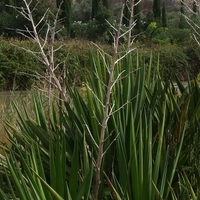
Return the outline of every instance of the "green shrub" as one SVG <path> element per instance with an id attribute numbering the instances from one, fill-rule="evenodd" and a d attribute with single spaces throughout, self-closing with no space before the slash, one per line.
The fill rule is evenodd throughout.
<path id="1" fill-rule="evenodd" d="M 88 24 L 86 23 L 81 22 L 83 21 L 74 21 L 71 26 L 71 37 L 74 38 L 80 38 L 84 39 L 83 38 L 87 39 L 88 37 L 88 32 L 87 28 L 88 30 Z"/>
<path id="2" fill-rule="evenodd" d="M 189 45 L 185 46 L 185 45 L 180 46 L 176 45 L 168 44 L 163 46 L 159 45 L 153 45 L 138 49 L 138 50 L 143 56 L 143 61 L 141 61 L 145 64 L 149 62 L 151 53 L 159 57 L 161 65 L 165 68 L 164 73 L 164 75 L 167 79 L 170 75 L 170 74 L 174 73 L 182 80 L 186 80 L 188 79 L 188 75 L 193 79 L 199 73 L 200 69 L 199 65 L 200 59 L 200 54 L 198 45 L 193 42 Z M 156 59 L 154 55 L 154 60 L 152 60 L 153 65 L 155 65 Z M 135 60 L 135 55 L 134 58 Z"/>
<path id="3" fill-rule="evenodd" d="M 26 40 L 13 40 L 15 39 L 6 40 L 0 37 L 0 90 L 24 89 L 28 89 L 35 84 L 38 85 L 40 81 L 33 76 L 36 72 L 45 75 L 45 66 L 41 63 L 31 54 L 15 46 L 20 46 L 24 48 L 29 48 L 35 51 L 39 50 L 35 44 Z M 187 71 L 193 78 L 200 71 L 199 66 L 200 59 L 199 57 L 200 53 L 196 44 L 192 42 L 190 45 L 182 46 L 168 44 L 163 46 L 153 44 L 149 46 L 139 48 L 138 51 L 143 54 L 143 60 L 144 64 L 149 62 L 151 52 L 157 56 L 159 54 L 161 59 L 160 60 L 161 64 L 166 67 L 166 77 L 172 70 L 181 77 L 187 78 Z M 62 48 L 55 52 L 55 64 L 60 64 L 57 70 L 57 75 L 59 76 L 63 74 L 64 68 L 67 73 L 67 82 L 79 85 L 83 82 L 83 74 L 87 75 L 89 70 L 88 69 L 89 64 L 88 53 L 89 49 L 94 53 L 94 46 L 85 40 L 73 39 L 74 40 L 56 41 L 56 48 L 63 44 Z M 100 46 L 107 51 L 105 52 L 111 52 L 111 46 L 105 44 Z M 126 38 L 123 38 L 124 42 L 126 42 Z M 155 63 L 156 59 L 151 62 Z M 134 56 L 135 61 L 136 56 Z"/>
<path id="4" fill-rule="evenodd" d="M 149 24 L 148 25 L 143 36 L 144 39 L 147 39 L 147 41 L 151 41 L 151 40 L 153 36 L 153 34 L 157 28 L 157 23 L 156 22 L 152 22 Z"/>
<path id="5" fill-rule="evenodd" d="M 192 39 L 191 34 L 191 30 L 189 29 L 182 29 L 176 28 L 174 29 L 169 29 L 169 32 L 171 36 L 171 43 L 174 44 L 186 45 L 191 43 Z"/>
<path id="6" fill-rule="evenodd" d="M 72 26 L 71 27 L 71 37 L 73 38 L 86 39 L 92 41 L 98 41 L 99 39 L 103 34 L 99 34 L 99 26 L 97 20 L 93 19 L 86 23 L 84 23 L 81 21 L 77 21 L 73 22 Z"/>
<path id="7" fill-rule="evenodd" d="M 1 38 L 0 49 L 0 68 L 2 80 L 0 85 L 0 89 L 3 90 L 10 90 L 15 89 L 19 90 L 30 89 L 32 85 L 35 81 L 35 77 L 34 77 L 30 75 L 36 72 L 37 71 L 39 72 L 44 71 L 43 70 L 39 61 L 30 54 L 23 50 L 13 45 L 13 44 L 21 46 L 23 45 L 24 48 L 31 44 L 27 42 L 26 41 L 26 46 L 24 46 L 25 43 L 17 41 L 18 40 L 10 40 L 8 41 Z"/>
<path id="8" fill-rule="evenodd" d="M 156 44 L 164 45 L 169 44 L 171 40 L 171 36 L 169 32 L 169 29 L 165 27 L 161 27 L 156 29 L 155 30 L 152 35 L 152 42 Z"/>
<path id="9" fill-rule="evenodd" d="M 15 89 L 19 90 L 24 89 L 29 89 L 35 84 L 40 84 L 40 80 L 35 78 L 36 72 L 42 75 L 45 75 L 45 66 L 37 59 L 31 54 L 20 48 L 19 47 L 30 49 L 34 51 L 39 51 L 36 45 L 30 41 L 26 40 L 5 40 L 1 37 L 0 50 L 0 74 L 1 78 L 0 83 L 0 90 L 10 90 Z M 56 65 L 60 64 L 57 70 L 57 76 L 63 75 L 64 68 L 66 68 L 67 76 L 67 80 L 69 83 L 80 84 L 83 79 L 83 74 L 86 73 L 89 62 L 88 57 L 88 52 L 90 48 L 89 43 L 83 40 L 72 40 L 64 42 L 57 41 L 55 46 L 58 47 L 63 44 L 63 46 L 60 50 L 55 52 L 54 59 Z"/>
<path id="10" fill-rule="evenodd" d="M 91 13 L 91 9 L 92 11 L 91 7 L 92 1 L 90 0 L 84 0 L 86 1 L 77 2 L 73 3 L 72 8 L 72 20 L 75 21 L 81 21 L 85 23 L 89 21 L 91 16 L 90 17 Z"/>

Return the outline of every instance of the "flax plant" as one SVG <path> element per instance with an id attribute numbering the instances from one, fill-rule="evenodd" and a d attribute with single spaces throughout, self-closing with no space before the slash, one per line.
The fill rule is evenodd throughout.
<path id="1" fill-rule="evenodd" d="M 137 62 L 133 64 L 131 55 L 126 56 L 118 64 L 114 76 L 118 77 L 118 74 L 123 72 L 122 76 L 114 86 L 111 98 L 114 106 L 106 127 L 104 146 L 104 157 L 101 167 L 100 185 L 98 199 L 187 199 L 191 197 L 196 200 L 199 193 L 199 161 L 198 157 L 199 147 L 199 99 L 200 91 L 197 82 L 189 82 L 187 89 L 177 80 L 178 94 L 175 93 L 177 89 L 171 84 L 170 80 L 163 83 L 158 61 L 157 67 L 149 63 L 148 68 L 142 63 L 142 58 L 138 53 Z M 28 111 L 28 107 L 24 107 L 25 113 L 16 107 L 18 115 L 18 128 L 8 123 L 9 137 L 12 147 L 4 148 L 6 157 L 1 166 L 2 187 L 1 192 L 2 198 L 7 199 L 11 198 L 16 199 L 93 199 L 94 184 L 96 180 L 95 175 L 96 159 L 98 155 L 98 147 L 99 133 L 101 129 L 99 122 L 103 115 L 103 108 L 101 102 L 97 100 L 103 98 L 106 88 L 101 82 L 96 83 L 96 75 L 106 81 L 109 75 L 105 65 L 101 66 L 99 61 L 95 62 L 91 54 L 91 73 L 84 96 L 76 89 L 72 88 L 69 92 L 71 102 L 59 102 L 51 107 L 51 129 L 47 128 L 49 123 L 45 115 L 45 102 L 40 94 L 33 98 L 35 118 Z"/>

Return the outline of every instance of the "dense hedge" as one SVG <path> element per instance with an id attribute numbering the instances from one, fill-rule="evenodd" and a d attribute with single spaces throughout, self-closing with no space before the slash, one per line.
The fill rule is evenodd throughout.
<path id="1" fill-rule="evenodd" d="M 190 78 L 191 79 L 196 78 L 197 75 L 200 71 L 200 50 L 197 44 L 195 42 L 188 45 L 180 45 L 182 46 L 168 44 L 163 46 L 159 45 L 155 45 L 146 47 L 143 47 L 138 50 L 142 52 L 144 63 L 148 63 L 150 58 L 151 53 L 158 56 L 159 57 L 159 61 L 163 67 L 164 69 L 164 77 L 168 78 L 168 77 L 174 73 L 179 77 L 179 79 L 183 81 L 188 79 L 188 74 Z M 153 63 L 155 64 L 157 60 L 155 55 Z"/>
<path id="2" fill-rule="evenodd" d="M 3 90 L 8 90 L 15 89 L 13 90 L 24 89 L 29 89 L 35 81 L 35 77 L 32 76 L 33 72 L 37 71 L 39 72 L 43 70 L 43 68 L 37 59 L 35 58 L 27 52 L 17 47 L 18 46 L 26 47 L 33 46 L 30 42 L 23 42 L 15 40 L 5 40 L 1 38 L 0 41 L 0 89 Z"/>
<path id="3" fill-rule="evenodd" d="M 0 38 L 0 90 L 20 90 L 29 89 L 36 84 L 40 84 L 41 83 L 36 76 L 36 72 L 44 75 L 46 71 L 45 66 L 30 53 L 27 52 L 23 49 L 18 48 L 20 47 L 30 49 L 37 52 L 37 45 L 32 42 L 28 41 L 18 40 L 5 40 L 2 38 Z M 81 75 L 86 72 L 85 71 L 89 62 L 88 57 L 89 43 L 85 41 L 70 40 L 65 42 L 61 41 L 57 42 L 55 48 L 62 44 L 63 46 L 61 49 L 55 53 L 55 64 L 60 64 L 57 70 L 59 74 L 63 71 L 63 67 L 67 67 L 67 73 L 69 78 L 68 81 L 77 84 L 81 82 L 80 78 L 84 76 Z"/>
<path id="4" fill-rule="evenodd" d="M 33 86 L 37 84 L 37 85 L 42 83 L 34 76 L 37 72 L 41 74 L 45 74 L 45 66 L 34 57 L 34 56 L 18 47 L 29 48 L 37 52 L 37 46 L 33 42 L 13 39 L 7 40 L 0 38 L 0 90 L 20 90 L 29 89 Z M 163 46 L 157 45 L 139 48 L 138 47 L 138 51 L 141 52 L 141 58 L 144 62 L 144 64 L 149 61 L 151 52 L 156 55 L 159 55 L 161 64 L 165 67 L 165 73 L 167 77 L 172 71 L 176 72 L 179 77 L 183 80 L 187 78 L 187 71 L 191 76 L 192 78 L 195 77 L 200 70 L 199 64 L 200 62 L 200 51 L 195 43 L 188 46 L 167 45 Z M 89 58 L 88 54 L 89 48 L 95 55 L 96 49 L 90 42 L 83 40 L 70 40 L 66 41 L 58 41 L 55 46 L 64 45 L 61 49 L 55 53 L 55 60 L 56 64 L 60 64 L 57 73 L 62 74 L 63 69 L 66 68 L 67 74 L 67 82 L 75 84 L 80 84 L 83 80 L 83 75 L 88 73 Z M 103 47 L 106 51 L 110 53 L 111 47 L 107 45 L 103 45 Z"/>

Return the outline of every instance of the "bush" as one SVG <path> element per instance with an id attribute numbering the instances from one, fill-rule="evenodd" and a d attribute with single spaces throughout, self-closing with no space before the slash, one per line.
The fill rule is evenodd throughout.
<path id="1" fill-rule="evenodd" d="M 39 84 L 39 81 L 35 78 L 36 72 L 45 75 L 46 70 L 44 65 L 37 59 L 31 54 L 20 48 L 19 47 L 31 49 L 34 51 L 37 51 L 37 46 L 33 43 L 29 41 L 25 40 L 5 40 L 2 38 L 0 38 L 0 78 L 0 90 L 10 90 L 15 89 L 20 90 L 29 89 L 35 84 Z M 71 40 L 66 42 L 60 41 L 56 41 L 56 47 L 63 45 L 61 49 L 55 53 L 55 65 L 60 63 L 58 71 L 57 69 L 58 76 L 62 74 L 65 67 L 68 74 L 68 82 L 76 84 L 80 84 L 83 79 L 83 73 L 86 73 L 89 62 L 88 57 L 88 51 L 90 47 L 89 43 L 83 40 Z M 91 47 L 92 52 L 93 48 Z"/>
<path id="2" fill-rule="evenodd" d="M 158 44 L 165 45 L 170 43 L 171 39 L 171 38 L 168 28 L 164 27 L 160 27 L 160 28 L 155 29 L 152 35 L 152 42 Z"/>
<path id="3" fill-rule="evenodd" d="M 191 37 L 191 30 L 189 29 L 183 29 L 175 28 L 173 29 L 169 29 L 169 30 L 171 37 L 171 43 L 174 44 L 182 44 L 182 45 L 186 44 L 190 44 L 192 38 Z"/>
<path id="4" fill-rule="evenodd" d="M 86 23 L 84 23 L 81 21 L 74 22 L 71 27 L 71 37 L 73 38 L 86 39 L 92 41 L 97 41 L 105 43 L 109 43 L 108 42 L 110 39 L 110 37 L 107 31 L 101 32 L 100 34 L 99 23 L 96 19 L 93 19 Z"/>
<path id="5" fill-rule="evenodd" d="M 165 73 L 165 77 L 167 77 L 173 72 L 174 72 L 178 75 L 181 80 L 184 80 L 187 75 L 187 69 L 189 72 L 189 67 L 188 58 L 186 54 L 183 49 L 179 47 L 175 47 L 171 45 L 169 45 L 165 48 L 159 49 L 160 55 L 160 60 L 161 60 L 163 67 L 164 65 L 166 70 Z"/>
<path id="6" fill-rule="evenodd" d="M 35 81 L 35 77 L 31 76 L 33 73 L 42 71 L 41 65 L 38 60 L 25 51 L 11 44 L 14 44 L 18 46 L 22 46 L 22 43 L 24 48 L 31 44 L 28 42 L 20 42 L 16 40 L 10 40 L 8 41 L 1 38 L 0 41 L 1 41 L 0 48 L 0 67 L 1 75 L 0 90 L 11 90 L 15 89 L 19 90 L 30 89 L 33 84 Z"/>
<path id="7" fill-rule="evenodd" d="M 6 13 L 5 11 L 0 14 L 0 34 L 2 34 L 7 37 L 9 36 L 10 37 L 18 36 L 17 32 L 16 34 L 16 29 L 24 29 L 24 24 L 27 24 L 26 20 L 24 20 L 24 19 L 21 15 L 17 14 L 18 15 L 12 15 L 7 12 Z"/>
<path id="8" fill-rule="evenodd" d="M 199 47 L 194 43 L 189 44 L 191 45 L 185 45 L 187 46 L 181 45 L 181 46 L 169 44 L 163 46 L 159 45 L 153 45 L 140 48 L 138 51 L 142 53 L 143 57 L 142 61 L 144 65 L 150 61 L 150 57 L 151 53 L 154 55 L 158 56 L 160 59 L 161 66 L 165 67 L 164 68 L 164 77 L 168 79 L 171 74 L 174 73 L 182 80 L 187 80 L 189 75 L 191 79 L 195 78 L 200 71 L 199 63 L 200 61 L 200 52 Z M 152 65 L 156 66 L 156 59 L 152 61 Z"/>
<path id="9" fill-rule="evenodd" d="M 72 20 L 75 21 L 81 21 L 85 23 L 89 21 L 90 20 L 91 8 L 92 1 L 90 0 L 85 0 L 83 1 L 74 3 L 72 6 Z"/>
<path id="10" fill-rule="evenodd" d="M 87 28 L 88 30 L 88 24 L 86 23 L 81 22 L 83 21 L 74 21 L 71 26 L 71 37 L 74 38 L 80 38 L 84 39 L 83 38 L 87 39 L 88 37 L 88 32 Z"/>

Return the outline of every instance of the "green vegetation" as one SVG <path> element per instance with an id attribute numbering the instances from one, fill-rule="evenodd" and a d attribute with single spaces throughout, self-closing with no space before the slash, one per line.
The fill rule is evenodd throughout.
<path id="1" fill-rule="evenodd" d="M 56 0 L 57 8 L 60 8 L 61 9 L 60 14 L 61 23 L 63 24 L 67 31 L 67 34 L 70 35 L 71 24 L 72 6 L 72 0 Z"/>
<path id="2" fill-rule="evenodd" d="M 15 39 L 7 40 L 0 38 L 0 85 L 1 90 L 25 90 L 30 89 L 34 86 L 38 86 L 41 85 L 41 80 L 37 73 L 44 75 L 46 73 L 44 65 L 36 58 L 31 54 L 23 49 L 21 48 L 31 48 L 35 51 L 38 51 L 37 46 L 30 41 L 24 40 L 20 41 Z M 61 60 L 67 63 L 66 65 L 68 72 L 69 77 L 68 82 L 78 85 L 83 81 L 83 74 L 86 74 L 89 63 L 88 56 L 89 47 L 94 50 L 94 46 L 93 48 L 88 41 L 80 40 L 71 40 L 64 43 L 61 41 L 56 44 L 58 47 L 61 43 L 64 47 L 55 53 L 55 63 L 58 64 Z M 59 66 L 60 73 L 63 69 L 64 65 L 63 64 Z"/>
<path id="3" fill-rule="evenodd" d="M 196 82 L 189 82 L 186 89 L 175 76 L 177 88 L 174 87 L 170 79 L 164 83 L 158 59 L 156 64 L 152 64 L 152 56 L 146 64 L 142 63 L 143 57 L 138 54 L 134 72 L 132 68 L 131 54 L 119 62 L 114 76 L 117 77 L 121 72 L 123 78 L 119 79 L 114 86 L 112 96 L 112 110 L 106 129 L 105 152 L 101 169 L 100 190 L 98 199 L 189 199 L 196 199 L 199 194 L 199 142 L 199 100 L 200 88 Z M 33 112 L 28 112 L 29 108 L 24 105 L 24 112 L 15 105 L 18 116 L 18 126 L 14 126 L 11 122 L 7 122 L 9 138 L 12 146 L 5 149 L 6 160 L 1 164 L 1 188 L 0 192 L 3 199 L 62 199 L 92 199 L 94 184 L 95 165 L 98 149 L 100 125 L 104 111 L 100 101 L 104 101 L 106 87 L 102 82 L 107 82 L 109 76 L 105 65 L 100 64 L 101 58 L 98 54 L 98 63 L 91 54 L 90 74 L 83 97 L 76 88 L 70 88 L 68 94 L 70 99 L 69 103 L 55 100 L 50 109 L 49 115 L 45 114 L 47 104 L 41 95 L 35 94 L 33 98 Z"/>
<path id="4" fill-rule="evenodd" d="M 154 0 L 153 3 L 153 12 L 155 19 L 159 21 L 161 18 L 161 13 L 162 15 L 161 10 L 161 1 L 159 0 Z"/>
<path id="5" fill-rule="evenodd" d="M 0 78 L 0 90 L 23 90 L 30 89 L 34 86 L 41 86 L 41 79 L 36 76 L 36 72 L 44 75 L 46 73 L 45 68 L 34 56 L 18 47 L 37 49 L 36 45 L 34 46 L 32 42 L 24 40 L 20 41 L 15 39 L 7 40 L 0 38 Z M 183 42 L 182 46 L 167 44 L 169 32 L 165 28 L 166 34 L 163 35 L 164 30 L 157 29 L 152 23 L 152 27 L 149 26 L 149 40 L 152 40 L 156 43 L 165 43 L 165 46 L 155 45 L 151 45 L 149 48 L 143 47 L 138 48 L 138 52 L 144 55 L 144 63 L 149 61 L 151 52 L 155 56 L 160 55 L 160 62 L 163 67 L 165 66 L 165 77 L 169 76 L 173 70 L 181 80 L 186 80 L 189 74 L 192 79 L 196 77 L 200 70 L 199 64 L 200 60 L 200 54 L 199 49 L 195 43 L 191 43 L 190 45 L 185 45 L 185 39 L 190 35 L 185 29 L 177 39 L 179 43 Z M 68 73 L 67 82 L 78 86 L 82 84 L 83 80 L 83 74 L 87 75 L 90 70 L 88 68 L 89 64 L 88 51 L 91 50 L 94 54 L 96 51 L 94 45 L 87 41 L 75 39 L 63 42 L 58 40 L 55 46 L 64 45 L 60 50 L 56 52 L 55 59 L 55 63 L 57 64 L 61 61 L 65 62 Z M 102 45 L 102 48 L 107 52 L 111 52 L 112 48 L 108 45 Z M 136 56 L 133 52 L 133 62 L 136 62 Z M 59 71 L 62 72 L 64 65 L 60 65 Z M 173 34 L 178 34 L 175 30 Z M 156 35 L 156 40 L 154 35 Z"/>
<path id="6" fill-rule="evenodd" d="M 199 131 L 200 117 L 200 98 L 199 75 L 200 49 L 191 38 L 192 29 L 186 22 L 184 15 L 192 16 L 198 25 L 198 14 L 194 3 L 192 15 L 185 11 L 184 3 L 180 4 L 180 13 L 176 11 L 167 12 L 167 5 L 159 0 L 154 0 L 152 9 L 146 14 L 141 11 L 143 5 L 137 0 L 128 5 L 137 4 L 135 8 L 124 10 L 125 18 L 121 14 L 120 24 L 116 19 L 114 14 L 119 7 L 112 11 L 110 2 L 106 0 L 80 2 L 75 7 L 71 6 L 71 0 L 65 0 L 61 6 L 61 16 L 57 15 L 59 20 L 53 21 L 60 1 L 56 1 L 57 5 L 39 2 L 39 8 L 34 16 L 30 10 L 33 4 L 27 6 L 21 11 L 25 16 L 25 21 L 18 20 L 20 25 L 27 24 L 27 32 L 22 32 L 20 39 L 6 29 L 6 25 L 12 25 L 18 16 L 8 8 L 2 7 L 1 12 L 7 14 L 0 16 L 0 23 L 2 27 L 2 33 L 0 49 L 0 86 L 2 90 L 29 90 L 33 93 L 29 102 L 20 98 L 20 107 L 17 101 L 13 102 L 11 117 L 9 112 L 5 121 L 5 128 L 7 132 L 9 144 L 0 144 L 3 152 L 0 156 L 0 198 L 7 200 L 12 199 L 19 200 L 62 200 L 67 199 L 72 200 L 108 200 L 112 199 L 149 200 L 189 200 L 196 200 L 200 194 L 200 163 L 199 159 L 200 145 Z M 77 14 L 80 8 L 87 8 L 80 16 L 84 16 L 84 22 L 78 21 L 73 23 L 73 7 Z M 47 5 L 53 6 L 53 10 L 45 15 L 43 11 Z M 99 43 L 98 51 L 90 44 L 91 40 Z M 128 33 L 139 34 L 132 44 L 133 37 Z M 137 25 L 131 28 L 132 20 L 137 20 Z M 64 33 L 58 30 L 64 24 Z M 42 91 L 34 90 L 32 86 L 36 86 Z M 131 47 L 137 47 L 137 51 L 131 51 Z M 182 81 L 187 79 L 187 84 L 183 85 Z M 5 20 L 5 15 L 11 21 Z M 132 16 L 133 10 L 136 15 Z M 28 13 L 28 19 L 25 9 Z"/>

